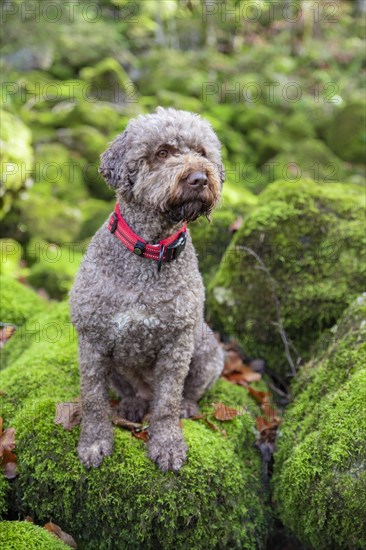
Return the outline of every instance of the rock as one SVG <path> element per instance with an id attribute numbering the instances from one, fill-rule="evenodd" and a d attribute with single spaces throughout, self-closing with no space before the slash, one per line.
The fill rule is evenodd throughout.
<path id="1" fill-rule="evenodd" d="M 32 139 L 30 130 L 19 118 L 6 111 L 1 111 L 1 131 L 0 138 L 1 142 L 0 173 L 1 188 L 0 193 L 1 209 L 0 220 L 11 208 L 13 203 L 19 192 L 26 184 L 29 179 L 29 175 L 33 167 L 33 153 L 31 143 Z"/>
<path id="2" fill-rule="evenodd" d="M 236 189 L 229 182 L 224 184 L 223 197 L 223 202 L 226 206 L 216 210 L 213 214 L 211 223 L 202 218 L 190 224 L 189 228 L 198 257 L 200 270 L 206 284 L 208 284 L 218 267 L 221 259 L 232 238 L 231 226 L 239 217 L 247 214 L 257 202 L 256 196 L 245 190 Z"/>
<path id="3" fill-rule="evenodd" d="M 90 92 L 95 94 L 96 99 L 113 103 L 127 103 L 131 100 L 138 101 L 137 92 L 129 76 L 118 61 L 113 58 L 106 58 L 92 67 L 84 67 L 80 72 L 80 77 L 91 86 Z"/>
<path id="4" fill-rule="evenodd" d="M 44 290 L 52 299 L 61 300 L 66 297 L 72 285 L 82 259 L 82 254 L 75 250 L 74 243 L 70 243 L 70 246 L 60 247 L 50 243 L 46 248 L 43 249 L 38 261 L 33 264 L 28 275 L 28 281 L 34 288 Z"/>
<path id="5" fill-rule="evenodd" d="M 79 239 L 83 240 L 92 237 L 96 232 L 110 216 L 114 209 L 114 202 L 112 201 L 108 202 L 97 199 L 90 199 L 82 204 L 82 223 L 79 236 Z"/>
<path id="6" fill-rule="evenodd" d="M 69 151 L 64 145 L 57 143 L 47 143 L 36 146 L 35 155 L 35 182 L 30 191 L 30 194 L 41 194 L 47 197 L 54 197 L 65 201 L 71 204 L 79 203 L 79 201 L 87 198 L 88 191 L 83 179 L 82 165 L 85 161 L 81 161 L 80 157 L 71 155 Z"/>
<path id="7" fill-rule="evenodd" d="M 366 547 L 366 446 L 366 418 L 365 414 L 366 392 L 366 293 L 351 305 L 332 332 L 331 340 L 327 334 L 328 348 L 306 364 L 292 386 L 294 400 L 286 411 L 277 444 L 273 482 L 275 507 L 283 523 L 292 530 L 306 547 L 318 550 L 358 550 Z"/>
<path id="8" fill-rule="evenodd" d="M 270 368 L 280 374 L 291 372 L 278 326 L 278 300 L 282 322 L 289 341 L 291 355 L 295 362 L 298 355 L 305 359 L 309 357 L 312 346 L 322 332 L 334 324 L 342 312 L 364 287 L 365 262 L 362 261 L 365 243 L 362 199 L 357 186 L 337 184 L 317 184 L 310 180 L 302 180 L 295 183 L 279 181 L 268 186 L 259 197 L 258 207 L 248 214 L 224 255 L 217 273 L 209 287 L 207 302 L 209 317 L 216 327 L 239 341 L 248 356 L 262 357 Z M 260 259 L 256 258 L 243 247 L 249 247 Z"/>
<path id="9" fill-rule="evenodd" d="M 68 204 L 58 199 L 31 192 L 19 204 L 23 229 L 23 231 L 27 233 L 28 239 L 33 237 L 63 246 L 67 243 L 73 243 L 77 237 L 80 231 L 81 221 L 81 214 L 80 210 L 77 206 Z"/>
<path id="10" fill-rule="evenodd" d="M 105 459 L 100 468 L 87 470 L 79 463 L 76 450 L 80 427 L 68 431 L 54 423 L 56 402 L 70 401 L 79 395 L 76 342 L 68 317 L 68 304 L 61 303 L 45 316 L 37 318 L 38 328 L 25 347 L 20 334 L 15 334 L 11 340 L 13 354 L 5 366 L 6 372 L 3 401 L 3 414 L 7 424 L 15 427 L 18 475 L 13 485 L 14 495 L 11 513 L 36 517 L 40 523 L 52 520 L 73 536 L 82 549 L 154 548 L 163 546 L 167 549 L 200 548 L 232 548 L 256 550 L 264 547 L 267 527 L 267 514 L 263 500 L 260 459 L 254 445 L 254 418 L 258 413 L 257 406 L 248 395 L 246 390 L 222 380 L 218 382 L 201 403 L 202 409 L 207 411 L 209 420 L 218 425 L 220 431 L 215 431 L 202 421 L 183 420 L 183 430 L 190 448 L 188 462 L 178 474 L 161 472 L 146 455 L 145 443 L 132 437 L 127 430 L 115 427 L 115 443 L 113 455 Z M 235 407 L 246 407 L 243 415 L 223 424 L 213 418 L 211 403 L 219 401 Z M 17 345 L 22 345 L 22 353 L 16 356 Z M 223 427 L 227 433 L 226 437 L 220 432 Z"/>
<path id="11" fill-rule="evenodd" d="M 328 126 L 326 134 L 326 140 L 328 145 L 334 153 L 344 160 L 350 162 L 364 164 L 365 160 L 365 149 L 366 145 L 365 128 L 366 123 L 365 106 L 364 102 L 359 101 L 347 104 L 341 111 L 337 111 L 333 119 Z"/>
<path id="12" fill-rule="evenodd" d="M 0 546 L 9 550 L 66 550 L 71 547 L 65 545 L 60 539 L 43 528 L 27 521 L 5 521 L 0 523 Z"/>
<path id="13" fill-rule="evenodd" d="M 301 142 L 301 147 L 296 143 L 296 147 L 290 146 L 287 151 L 281 153 L 275 156 L 268 161 L 268 168 L 265 170 L 268 175 L 268 181 L 272 182 L 276 180 L 283 179 L 292 182 L 297 182 L 303 178 L 310 178 L 319 183 L 338 183 L 344 181 L 346 171 L 343 162 L 332 153 L 332 152 L 322 141 L 313 139 L 308 139 Z M 289 144 L 297 137 L 293 136 L 287 139 Z"/>

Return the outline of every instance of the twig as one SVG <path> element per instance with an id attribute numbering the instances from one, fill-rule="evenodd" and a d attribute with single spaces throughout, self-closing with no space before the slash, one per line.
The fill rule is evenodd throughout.
<path id="1" fill-rule="evenodd" d="M 281 305 L 278 297 L 276 291 L 277 283 L 271 274 L 269 270 L 263 261 L 258 255 L 255 251 L 250 248 L 245 246 L 239 245 L 238 248 L 243 250 L 250 254 L 256 259 L 259 265 L 256 269 L 260 269 L 265 272 L 270 282 L 271 288 L 271 292 L 272 296 L 275 306 L 276 311 L 277 323 L 272 323 L 277 326 L 282 341 L 284 345 L 286 358 L 290 366 L 292 375 L 296 376 L 297 371 L 293 360 L 290 351 L 291 342 L 289 342 L 286 332 L 284 328 L 282 319 L 281 314 Z"/>

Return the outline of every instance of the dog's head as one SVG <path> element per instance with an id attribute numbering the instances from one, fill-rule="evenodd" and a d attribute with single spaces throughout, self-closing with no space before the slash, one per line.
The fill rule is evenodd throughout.
<path id="1" fill-rule="evenodd" d="M 100 171 L 108 184 L 117 190 L 117 196 L 126 201 L 135 201 L 162 214 L 173 224 L 183 221 L 192 221 L 201 215 L 208 216 L 219 200 L 224 179 L 224 172 L 221 160 L 221 145 L 210 124 L 199 116 L 189 112 L 159 107 L 154 114 L 140 116 L 130 121 L 125 131 L 116 138 L 101 158 Z"/>

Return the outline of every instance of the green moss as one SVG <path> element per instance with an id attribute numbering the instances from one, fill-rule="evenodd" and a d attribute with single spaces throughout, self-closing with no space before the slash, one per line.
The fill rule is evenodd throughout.
<path id="1" fill-rule="evenodd" d="M 365 158 L 366 136 L 365 125 L 366 127 L 365 106 L 365 102 L 354 102 L 347 105 L 341 110 L 335 114 L 334 118 L 328 126 L 326 133 L 326 140 L 330 148 L 341 158 L 347 161 L 357 163 L 364 163 Z"/>
<path id="2" fill-rule="evenodd" d="M 27 233 L 28 238 L 34 238 L 43 240 L 60 245 L 73 242 L 79 234 L 81 222 L 81 214 L 78 206 L 72 205 L 55 198 L 37 194 L 32 192 L 28 194 L 20 204 L 21 216 L 23 231 Z"/>
<path id="3" fill-rule="evenodd" d="M 224 255 L 219 270 L 209 289 L 208 298 L 208 307 L 211 319 L 225 332 L 231 334 L 241 341 L 246 354 L 264 357 L 270 367 L 282 372 L 289 371 L 282 340 L 277 326 L 278 320 L 273 289 L 279 300 L 281 315 L 286 332 L 301 357 L 308 357 L 311 347 L 323 330 L 332 326 L 345 308 L 363 288 L 365 267 L 364 252 L 363 207 L 359 189 L 350 185 L 319 185 L 311 181 L 302 181 L 294 183 L 280 181 L 271 185 L 260 195 L 258 208 L 249 214 Z M 275 282 L 269 277 L 255 258 L 242 247 L 249 247 L 262 259 Z M 296 353 L 292 348 L 292 356 L 296 358 Z"/>
<path id="4" fill-rule="evenodd" d="M 82 204 L 82 223 L 79 236 L 81 240 L 92 237 L 95 233 L 108 218 L 114 208 L 114 203 L 100 200 L 98 199 L 90 199 Z"/>
<path id="5" fill-rule="evenodd" d="M 221 401 L 229 405 L 243 408 L 244 414 L 223 425 L 228 436 L 213 430 L 202 421 L 183 421 L 184 434 L 190 449 L 188 462 L 177 475 L 171 473 L 163 474 L 147 457 L 145 444 L 133 438 L 128 431 L 115 427 L 115 446 L 113 455 L 105 460 L 100 468 L 87 471 L 79 462 L 76 451 L 79 427 L 69 432 L 54 423 L 56 401 L 68 401 L 79 395 L 76 342 L 69 331 L 67 304 L 59 304 L 47 316 L 36 318 L 39 325 L 26 347 L 16 358 L 16 348 L 24 345 L 20 332 L 10 341 L 14 355 L 7 361 L 2 413 L 8 425 L 15 426 L 19 475 L 13 483 L 12 513 L 29 514 L 39 523 L 52 519 L 76 538 L 81 549 L 141 548 L 188 548 L 198 549 L 230 547 L 256 550 L 264 547 L 267 519 L 263 489 L 260 479 L 260 458 L 254 446 L 254 419 L 258 410 L 246 391 L 221 379 L 202 401 L 202 410 L 210 411 L 209 419 L 222 427 L 213 417 L 211 403 Z"/>
<path id="6" fill-rule="evenodd" d="M 291 140 L 296 138 L 296 136 L 289 137 L 290 145 L 288 145 L 288 150 L 277 155 L 270 159 L 267 172 L 269 177 L 270 182 L 281 179 L 287 180 L 291 182 L 297 182 L 302 178 L 311 178 L 320 183 L 327 183 L 338 182 L 343 181 L 346 173 L 343 162 L 338 158 L 332 152 L 322 141 L 314 139 L 309 139 L 302 141 L 301 146 L 293 146 Z"/>
<path id="7" fill-rule="evenodd" d="M 8 425 L 11 421 L 13 414 L 27 402 L 37 410 L 37 398 L 51 395 L 56 398 L 66 400 L 78 395 L 77 343 L 76 334 L 70 321 L 68 304 L 64 302 L 55 306 L 49 311 L 40 316 L 35 314 L 13 336 L 5 348 L 6 354 L 3 366 L 6 370 L 6 376 L 2 377 L 1 388 L 6 394 L 2 399 L 3 415 Z"/>
<path id="8" fill-rule="evenodd" d="M 22 265 L 23 255 L 23 249 L 20 243 L 15 240 L 11 238 L 4 239 L 0 239 L 0 273 L 7 276 L 19 277 L 20 276 L 27 276 L 28 272 L 27 268 Z"/>
<path id="9" fill-rule="evenodd" d="M 286 526 L 293 530 L 301 542 L 315 549 L 357 550 L 366 546 L 365 518 L 366 514 L 366 451 L 365 447 L 366 431 L 365 409 L 366 395 L 366 327 L 365 323 L 366 307 L 366 294 L 348 309 L 333 333 L 333 340 L 326 351 L 304 366 L 293 387 L 295 396 L 293 404 L 287 409 L 278 439 L 275 457 L 274 496 L 277 512 Z"/>
<path id="10" fill-rule="evenodd" d="M 1 203 L 1 207 L 0 220 L 9 211 L 20 190 L 25 186 L 26 178 L 33 166 L 33 153 L 31 145 L 31 133 L 27 126 L 17 117 L 6 111 L 1 110 L 0 114 L 1 122 L 1 132 L 0 136 L 1 144 L 0 171 L 1 191 L 0 195 Z"/>
<path id="11" fill-rule="evenodd" d="M 83 179 L 81 162 L 79 158 L 71 156 L 67 148 L 63 145 L 56 143 L 48 143 L 37 146 L 35 153 L 35 183 L 31 190 L 31 194 L 42 194 L 47 197 L 54 197 L 73 204 L 87 197 L 87 189 Z"/>
<path id="12" fill-rule="evenodd" d="M 40 258 L 38 262 L 34 263 L 30 270 L 28 277 L 28 282 L 35 288 L 45 290 L 50 297 L 59 300 L 65 298 L 72 285 L 82 259 L 82 254 L 76 251 L 71 247 L 57 247 L 51 244 Z"/>
<path id="13" fill-rule="evenodd" d="M 67 550 L 68 547 L 64 543 L 49 532 L 42 528 L 26 521 L 5 521 L 0 523 L 0 546 L 9 550 Z"/>
<path id="14" fill-rule="evenodd" d="M 9 481 L 4 477 L 2 470 L 0 473 L 0 521 L 2 517 L 3 518 L 7 510 L 8 505 L 7 504 L 8 494 L 10 490 Z"/>
<path id="15" fill-rule="evenodd" d="M 34 291 L 10 277 L 6 276 L 0 276 L 1 305 L 1 322 L 8 323 L 20 326 L 21 325 L 32 316 L 45 310 L 47 305 Z"/>
<path id="16" fill-rule="evenodd" d="M 84 67 L 80 72 L 80 77 L 88 83 L 92 85 L 91 92 L 92 93 L 94 88 L 98 98 L 116 103 L 121 102 L 125 96 L 133 90 L 133 87 L 130 78 L 121 65 L 116 59 L 110 58 L 106 58 L 92 67 Z"/>

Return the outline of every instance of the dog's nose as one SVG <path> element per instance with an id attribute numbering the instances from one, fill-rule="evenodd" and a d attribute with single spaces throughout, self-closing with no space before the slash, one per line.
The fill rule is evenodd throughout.
<path id="1" fill-rule="evenodd" d="M 208 180 L 207 176 L 204 172 L 200 172 L 196 171 L 197 172 L 193 172 L 187 176 L 186 181 L 187 184 L 193 187 L 205 187 L 207 184 Z"/>

